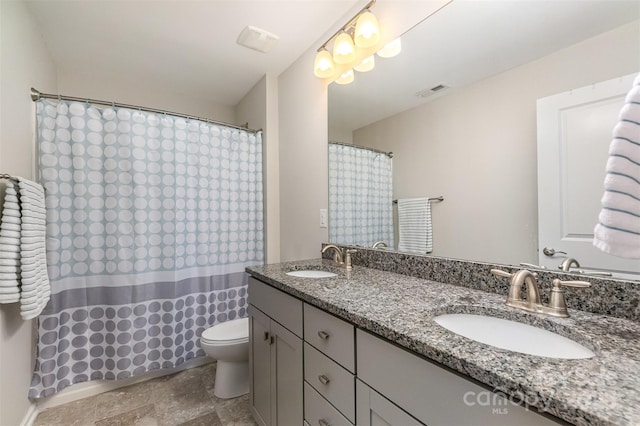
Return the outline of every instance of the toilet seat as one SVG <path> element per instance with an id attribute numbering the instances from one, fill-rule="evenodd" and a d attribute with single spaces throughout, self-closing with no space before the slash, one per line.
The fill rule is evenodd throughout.
<path id="1" fill-rule="evenodd" d="M 240 318 L 242 319 L 232 320 L 217 324 L 207 329 L 202 333 L 201 342 L 211 345 L 227 345 L 248 342 L 249 337 L 248 322 L 248 318 Z"/>

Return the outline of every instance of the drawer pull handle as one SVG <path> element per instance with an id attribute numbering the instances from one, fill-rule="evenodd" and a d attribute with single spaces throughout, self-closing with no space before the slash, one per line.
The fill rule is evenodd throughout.
<path id="1" fill-rule="evenodd" d="M 318 331 L 318 335 L 322 340 L 326 340 L 330 337 L 329 333 L 328 333 L 324 331 Z"/>
<path id="2" fill-rule="evenodd" d="M 324 375 L 320 375 L 318 378 L 320 382 L 324 385 L 328 385 L 330 381 L 330 379 Z"/>
<path id="3" fill-rule="evenodd" d="M 323 419 L 319 419 L 318 423 L 319 423 L 320 426 L 330 426 L 330 423 Z"/>

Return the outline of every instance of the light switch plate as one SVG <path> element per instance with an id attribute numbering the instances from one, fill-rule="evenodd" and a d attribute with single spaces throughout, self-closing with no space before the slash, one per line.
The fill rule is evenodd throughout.
<path id="1" fill-rule="evenodd" d="M 328 214 L 327 209 L 320 209 L 320 228 L 328 228 Z"/>

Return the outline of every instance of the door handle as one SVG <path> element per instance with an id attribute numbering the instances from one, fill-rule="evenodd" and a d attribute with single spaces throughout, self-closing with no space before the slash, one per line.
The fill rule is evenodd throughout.
<path id="1" fill-rule="evenodd" d="M 552 257 L 556 254 L 568 254 L 565 252 L 556 250 L 552 248 L 546 247 L 543 249 L 543 253 L 545 256 Z"/>

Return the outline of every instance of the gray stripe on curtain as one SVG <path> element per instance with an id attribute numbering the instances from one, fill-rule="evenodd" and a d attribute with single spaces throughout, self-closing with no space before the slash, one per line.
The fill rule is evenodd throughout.
<path id="1" fill-rule="evenodd" d="M 134 284 L 130 286 L 114 287 L 105 287 L 83 288 L 68 290 L 52 295 L 50 300 L 42 315 L 50 315 L 71 308 L 99 305 L 122 305 L 160 299 L 171 299 L 195 293 L 202 293 L 247 285 L 247 276 L 245 272 L 231 274 L 206 277 L 195 277 L 176 282 L 151 283 L 142 285 Z"/>

